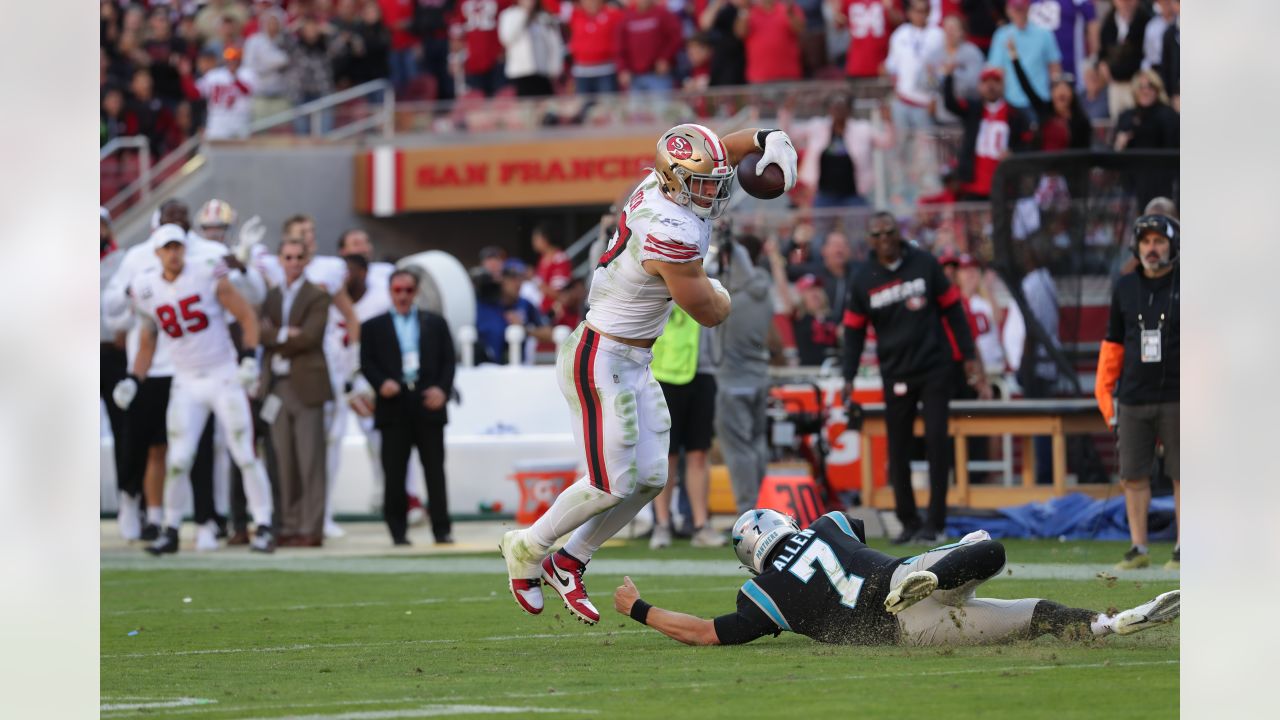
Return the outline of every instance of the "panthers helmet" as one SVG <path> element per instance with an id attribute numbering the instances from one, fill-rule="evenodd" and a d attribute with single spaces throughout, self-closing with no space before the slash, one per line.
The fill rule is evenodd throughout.
<path id="1" fill-rule="evenodd" d="M 673 127 L 658 140 L 655 169 L 660 177 L 661 188 L 665 195 L 674 202 L 687 208 L 700 218 L 711 219 L 719 217 L 727 207 L 736 170 L 729 162 L 726 148 L 714 132 L 703 126 L 695 124 L 684 124 Z"/>
<path id="2" fill-rule="evenodd" d="M 732 534 L 732 543 L 737 556 L 741 563 L 754 574 L 760 574 L 770 553 L 777 544 L 785 540 L 799 531 L 798 525 L 794 518 L 771 509 L 753 509 L 745 512 L 734 523 Z"/>
<path id="3" fill-rule="evenodd" d="M 1142 237 L 1149 232 L 1155 232 L 1170 240 L 1170 262 L 1176 261 L 1179 253 L 1180 227 L 1176 219 L 1161 214 L 1148 214 L 1140 217 L 1135 221 L 1131 249 L 1134 257 L 1140 260 L 1139 243 Z"/>
<path id="4" fill-rule="evenodd" d="M 227 202 L 214 198 L 206 202 L 201 208 L 197 216 L 196 225 L 202 232 L 208 238 L 207 229 L 218 229 L 225 233 L 227 228 L 234 224 L 237 216 L 235 211 Z M 220 237 L 208 239 L 222 239 Z"/>

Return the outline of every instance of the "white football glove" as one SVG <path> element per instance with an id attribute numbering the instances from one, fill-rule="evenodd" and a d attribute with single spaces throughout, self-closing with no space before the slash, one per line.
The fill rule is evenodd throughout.
<path id="1" fill-rule="evenodd" d="M 112 392 L 112 398 L 114 403 L 122 410 L 127 410 L 136 396 L 138 391 L 138 383 L 133 377 L 127 377 L 116 384 Z"/>
<path id="2" fill-rule="evenodd" d="M 723 294 L 726 298 L 732 300 L 729 292 L 718 279 L 709 277 L 708 279 L 714 290 L 719 293 Z"/>
<path id="3" fill-rule="evenodd" d="M 960 540 L 960 544 L 964 544 L 983 541 L 992 539 L 989 534 L 985 529 L 979 529 L 966 535 Z"/>
<path id="4" fill-rule="evenodd" d="M 243 358 L 240 362 L 236 372 L 237 380 L 245 389 L 250 395 L 255 395 L 259 381 L 260 368 L 257 358 L 252 356 L 248 356 Z"/>
<path id="5" fill-rule="evenodd" d="M 761 160 L 756 165 L 756 176 L 761 175 L 766 167 L 772 164 L 777 164 L 784 174 L 784 191 L 789 192 L 795 187 L 797 172 L 797 154 L 788 135 L 784 131 L 774 130 L 766 136 Z"/>
<path id="6" fill-rule="evenodd" d="M 253 247 L 262 242 L 267 230 L 260 217 L 255 215 L 240 228 L 237 244 L 234 250 L 235 257 L 243 264 L 248 262 Z"/>

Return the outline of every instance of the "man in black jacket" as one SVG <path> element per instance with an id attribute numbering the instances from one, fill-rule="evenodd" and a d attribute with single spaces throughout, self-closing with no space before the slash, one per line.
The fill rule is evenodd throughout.
<path id="1" fill-rule="evenodd" d="M 446 401 L 452 393 L 456 359 L 450 331 L 444 318 L 415 306 L 419 283 L 414 273 L 397 269 L 389 279 L 393 310 L 362 323 L 361 372 L 377 392 L 374 420 L 382 435 L 381 457 L 384 479 L 384 516 L 395 545 L 407 545 L 407 498 L 404 489 L 411 449 L 416 446 L 423 466 L 432 528 L 437 544 L 452 542 L 444 472 L 444 426 L 447 422 Z"/>
<path id="2" fill-rule="evenodd" d="M 1137 0 L 1115 0 L 1113 8 L 1101 24 L 1098 68 L 1108 84 L 1109 111 L 1113 122 L 1118 119 L 1120 113 L 1134 106 L 1131 82 L 1134 76 L 1141 68 L 1146 25 L 1153 17 L 1152 12 Z"/>
<path id="3" fill-rule="evenodd" d="M 884 388 L 890 480 L 895 496 L 895 511 L 904 528 L 893 544 L 915 541 L 933 544 L 944 534 L 950 453 L 948 433 L 949 400 L 953 393 L 951 385 L 951 349 L 940 322 L 945 316 L 964 361 L 966 380 L 972 385 L 982 381 L 983 376 L 958 290 L 949 283 L 932 254 L 903 242 L 892 214 L 881 211 L 868 221 L 868 238 L 875 258 L 863 265 L 853 277 L 843 319 L 845 330 L 844 371 L 847 393 L 849 397 L 865 343 L 867 324 L 874 325 L 877 335 L 877 355 Z M 910 480 L 910 454 L 918 402 L 922 404 L 931 490 L 926 525 L 921 525 Z"/>

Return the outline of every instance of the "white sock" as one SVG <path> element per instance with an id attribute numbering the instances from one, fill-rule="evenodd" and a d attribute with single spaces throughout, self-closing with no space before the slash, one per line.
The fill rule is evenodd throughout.
<path id="1" fill-rule="evenodd" d="M 1147 545 L 1143 544 L 1140 545 L 1135 543 L 1134 548 L 1136 548 L 1140 554 L 1148 554 L 1149 550 Z"/>
<path id="2" fill-rule="evenodd" d="M 163 498 L 164 526 L 170 528 L 180 528 L 184 517 L 185 509 L 190 502 L 191 488 L 191 483 L 189 475 L 189 466 L 180 469 L 167 467 Z"/>
<path id="3" fill-rule="evenodd" d="M 1091 630 L 1095 636 L 1102 636 L 1111 634 L 1113 631 L 1112 622 L 1113 624 L 1113 618 L 1101 613 L 1094 618 L 1090 625 Z"/>
<path id="4" fill-rule="evenodd" d="M 164 511 L 162 506 L 148 506 L 146 510 L 146 520 L 147 524 L 156 525 L 161 525 L 164 521 Z"/>
<path id="5" fill-rule="evenodd" d="M 661 488 L 643 485 L 638 485 L 633 493 L 606 512 L 592 517 L 574 532 L 564 547 L 564 551 L 584 563 L 588 562 L 597 550 L 631 521 L 641 509 L 651 501 L 660 492 Z"/>
<path id="6" fill-rule="evenodd" d="M 587 477 L 583 476 L 560 494 L 550 508 L 532 525 L 525 532 L 529 545 L 541 555 L 545 555 L 558 538 L 577 529 L 592 518 L 609 510 L 620 503 L 622 499 L 592 486 Z"/>

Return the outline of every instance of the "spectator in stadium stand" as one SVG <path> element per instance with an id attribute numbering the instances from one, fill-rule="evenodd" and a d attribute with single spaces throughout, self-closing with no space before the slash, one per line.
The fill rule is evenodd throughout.
<path id="1" fill-rule="evenodd" d="M 418 67 L 422 51 L 418 38 L 411 32 L 414 8 L 414 0 L 378 0 L 383 21 L 390 31 L 390 78 L 397 92 L 403 92 L 420 73 Z"/>
<path id="2" fill-rule="evenodd" d="M 978 361 L 984 372 L 981 380 L 972 385 L 966 381 L 966 367 L 962 351 L 949 325 L 944 322 L 942 326 L 948 342 L 953 362 L 953 399 L 990 399 L 991 395 L 990 388 L 985 376 L 985 361 L 976 343 L 979 332 L 977 321 L 963 293 L 960 291 L 960 300 L 971 336 L 974 340 L 974 356 Z M 968 254 L 960 255 L 949 249 L 936 259 L 948 281 L 959 291 L 958 275 L 961 265 L 966 263 L 976 268 L 976 264 Z"/>
<path id="3" fill-rule="evenodd" d="M 1174 0 L 1157 0 L 1154 4 L 1155 13 L 1144 29 L 1143 54 L 1141 69 L 1160 71 L 1163 56 L 1165 32 L 1177 21 L 1178 7 Z"/>
<path id="4" fill-rule="evenodd" d="M 586 298 L 586 283 L 580 278 L 574 278 L 569 280 L 558 296 L 551 309 L 551 327 L 563 326 L 573 329 L 581 322 L 584 316 L 583 305 Z"/>
<path id="5" fill-rule="evenodd" d="M 180 101 L 173 108 L 173 121 L 161 141 L 161 155 L 170 153 L 198 131 L 194 118 L 194 113 L 191 103 L 187 101 Z"/>
<path id="6" fill-rule="evenodd" d="M 503 10 L 498 17 L 498 35 L 505 49 L 505 71 L 507 79 L 514 83 L 518 97 L 548 96 L 554 93 L 553 80 L 559 77 L 563 69 L 563 43 L 557 21 L 554 16 L 544 10 L 537 0 L 518 0 L 516 4 Z"/>
<path id="7" fill-rule="evenodd" d="M 623 7 L 618 25 L 617 52 L 620 85 L 632 92 L 666 92 L 673 88 L 676 57 L 683 44 L 683 31 L 678 17 L 656 0 L 632 0 L 631 4 Z"/>
<path id="8" fill-rule="evenodd" d="M 501 281 L 503 268 L 507 259 L 507 252 L 498 246 L 486 246 L 481 248 L 479 255 L 479 264 L 478 268 L 488 275 L 493 281 L 497 282 Z"/>
<path id="9" fill-rule="evenodd" d="M 867 232 L 874 256 L 855 273 L 850 283 L 847 308 L 842 318 L 845 331 L 843 374 L 847 399 L 851 397 L 869 325 L 874 327 L 877 337 L 876 351 L 884 390 L 885 414 L 889 448 L 889 474 L 895 497 L 895 512 L 904 529 L 892 543 L 918 542 L 935 545 L 945 534 L 947 481 L 951 466 L 950 439 L 948 435 L 949 401 L 953 394 L 952 355 L 940 323 L 946 321 L 963 358 L 966 383 L 974 385 L 984 382 L 982 367 L 974 355 L 973 341 L 958 290 L 947 281 L 936 259 L 901 239 L 895 218 L 887 212 L 878 212 L 868 221 Z M 928 515 L 924 525 L 920 521 L 911 484 L 910 458 L 918 403 L 922 404 L 930 485 Z"/>
<path id="10" fill-rule="evenodd" d="M 837 94 L 828 100 L 827 115 L 794 122 L 791 110 L 785 106 L 779 113 L 780 123 L 799 147 L 805 151 L 798 168 L 798 183 L 813 190 L 812 206 L 816 209 L 865 207 L 867 203 L 865 197 L 874 184 L 872 146 L 886 147 L 890 139 L 887 132 L 877 132 L 872 124 L 852 117 L 852 97 Z"/>
<path id="11" fill-rule="evenodd" d="M 713 40 L 713 50 L 708 82 L 710 86 L 742 85 L 746 83 L 745 74 L 746 61 L 744 44 L 734 31 L 737 15 L 749 8 L 749 0 L 709 0 L 698 19 L 699 28 L 710 34 Z"/>
<path id="12" fill-rule="evenodd" d="M 505 73 L 503 63 L 503 48 L 498 35 L 498 14 L 511 4 L 511 0 L 464 0 L 453 4 L 449 19 L 450 54 L 451 72 L 459 72 L 464 75 L 467 91 L 478 91 L 486 97 L 492 97 L 505 83 Z M 457 67 L 457 58 L 461 58 L 461 65 Z"/>
<path id="13" fill-rule="evenodd" d="M 572 9 L 568 24 L 569 30 L 568 49 L 573 61 L 572 73 L 575 90 L 578 94 L 587 95 L 618 92 L 617 44 L 618 26 L 621 16 L 619 9 L 600 0 L 580 0 Z"/>
<path id="14" fill-rule="evenodd" d="M 795 280 L 793 293 L 783 274 L 780 283 L 778 274 L 775 268 L 774 278 L 781 311 L 788 319 L 796 347 L 798 365 L 812 367 L 821 366 L 828 358 L 837 357 L 839 338 L 839 323 L 830 317 L 830 305 L 821 279 L 812 274 L 806 274 Z M 799 295 L 799 302 L 793 299 L 793 295 Z"/>
<path id="15" fill-rule="evenodd" d="M 1134 99 L 1131 84 L 1134 77 L 1141 68 L 1146 25 L 1152 18 L 1151 11 L 1137 0 L 1114 0 L 1113 7 L 1101 25 L 1098 67 L 1108 85 L 1109 105 L 1112 121 L 1116 120 L 1123 111 L 1133 107 Z"/>
<path id="16" fill-rule="evenodd" d="M 208 0 L 195 15 L 195 26 L 198 33 L 206 42 L 216 37 L 228 19 L 237 26 L 242 26 L 249 17 L 248 10 L 244 4 L 233 0 Z"/>
<path id="17" fill-rule="evenodd" d="M 156 7 L 151 10 L 147 22 L 146 38 L 143 43 L 143 50 L 149 59 L 148 68 L 151 72 L 155 95 L 166 103 L 174 101 L 182 97 L 182 92 L 175 64 L 177 59 L 185 50 L 185 42 L 174 37 L 166 8 Z"/>
<path id="18" fill-rule="evenodd" d="M 717 387 L 714 366 L 710 359 L 710 333 L 678 305 L 670 314 L 664 330 L 653 346 L 652 374 L 659 382 L 670 413 L 671 422 L 668 452 L 668 481 L 653 502 L 655 524 L 650 540 L 650 549 L 662 549 L 671 546 L 673 531 L 671 502 L 679 473 L 680 457 L 684 453 L 684 474 L 683 491 L 689 505 L 693 528 L 691 543 L 694 547 L 718 547 L 726 544 L 726 539 L 709 526 L 709 468 L 707 455 L 713 439 Z"/>
<path id="19" fill-rule="evenodd" d="M 985 67 L 980 75 L 979 96 L 976 100 L 958 98 L 953 89 L 952 66 L 944 66 L 943 96 L 946 108 L 960 118 L 965 129 L 957 171 L 964 182 L 962 187 L 965 199 L 984 200 L 989 197 L 992 177 L 997 166 L 1010 152 L 1021 148 L 1029 138 L 1029 124 L 1026 116 L 1012 107 L 1004 98 L 1004 73 L 999 67 Z M 992 141 L 979 143 L 979 138 L 986 138 Z"/>
<path id="20" fill-rule="evenodd" d="M 241 66 L 241 50 L 235 46 L 226 48 L 223 52 L 224 65 L 210 69 L 196 81 L 197 89 L 206 102 L 205 139 L 243 138 L 248 136 L 251 118 L 251 102 L 257 87 L 257 80 L 252 71 Z"/>
<path id="21" fill-rule="evenodd" d="M 100 115 L 100 147 L 115 138 L 129 135 L 128 124 L 124 114 L 125 101 L 123 92 L 119 87 L 108 85 L 103 88 L 102 93 Z"/>
<path id="22" fill-rule="evenodd" d="M 288 110 L 290 106 L 286 76 L 290 61 L 284 29 L 285 13 L 273 5 L 259 14 L 260 29 L 246 39 L 244 46 L 244 66 L 253 72 L 256 83 L 252 99 L 252 119 L 256 121 Z"/>
<path id="23" fill-rule="evenodd" d="M 797 81 L 802 78 L 801 54 L 799 41 L 804 31 L 804 12 L 790 0 L 754 0 L 747 12 L 739 14 L 736 19 L 735 32 L 744 42 L 746 54 L 746 80 L 751 84 L 774 82 Z"/>
<path id="24" fill-rule="evenodd" d="M 1157 438 L 1164 446 L 1163 470 L 1173 481 L 1176 515 L 1180 508 L 1180 439 L 1179 426 L 1180 312 L 1179 253 L 1180 230 L 1177 221 L 1162 215 L 1145 215 L 1135 222 L 1132 250 L 1141 263 L 1140 271 L 1122 276 L 1113 289 L 1108 330 L 1099 355 L 1095 391 L 1100 410 L 1110 426 L 1116 428 L 1121 480 L 1124 491 L 1132 546 L 1116 568 L 1135 569 L 1149 566 L 1147 519 L 1151 497 L 1150 478 L 1155 459 Z M 1165 567 L 1178 570 L 1180 562 L 1180 542 Z M 1118 398 L 1113 394 L 1119 381 Z"/>
<path id="25" fill-rule="evenodd" d="M 390 73 L 391 33 L 382 20 L 380 6 L 375 2 L 364 2 L 360 9 L 359 19 L 350 29 L 348 68 L 349 81 L 352 86 L 359 85 L 372 80 L 388 78 Z"/>
<path id="26" fill-rule="evenodd" d="M 436 87 L 434 100 L 452 100 L 455 96 L 454 80 L 449 70 L 449 58 L 450 46 L 448 26 L 448 17 L 452 13 L 456 0 L 416 0 L 414 7 L 412 25 L 414 34 L 418 36 L 422 53 L 422 65 L 427 75 L 434 78 Z"/>
<path id="27" fill-rule="evenodd" d="M 829 64 L 827 53 L 827 30 L 824 12 L 826 0 L 793 0 L 802 12 L 804 19 L 803 29 L 799 39 L 804 78 L 812 78 Z"/>
<path id="28" fill-rule="evenodd" d="M 981 359 L 987 376 L 998 377 L 1005 372 L 1005 362 L 996 313 L 996 305 L 987 293 L 982 282 L 982 265 L 973 257 L 966 253 L 960 255 L 956 275 L 956 285 L 976 328 L 974 339 L 977 354 Z"/>
<path id="29" fill-rule="evenodd" d="M 892 29 L 904 19 L 900 3 L 895 0 L 835 0 L 833 18 L 837 27 L 847 27 L 849 32 L 849 44 L 846 57 L 845 74 L 851 78 L 874 78 L 884 74 L 884 64 L 889 48 L 888 38 Z"/>
<path id="30" fill-rule="evenodd" d="M 1078 80 L 1086 58 L 1094 57 L 1099 27 L 1099 22 L 1093 0 L 1032 0 L 1029 10 L 1029 20 L 1031 24 L 1038 26 L 1053 34 L 1061 57 L 1061 69 L 1064 74 L 1070 75 Z"/>
<path id="31" fill-rule="evenodd" d="M 317 17 L 307 14 L 301 18 L 296 34 L 288 37 L 286 44 L 289 54 L 289 63 L 286 74 L 289 98 L 295 107 L 331 94 L 334 89 L 333 65 L 338 49 L 333 37 Z M 304 135 L 314 131 L 311 125 L 312 117 L 303 116 L 294 121 L 294 134 Z M 314 118 L 320 125 L 320 133 L 326 133 L 332 128 L 332 111 L 326 110 Z"/>
<path id="32" fill-rule="evenodd" d="M 1180 112 L 1180 0 L 1172 0 L 1174 18 L 1165 32 L 1163 38 L 1162 61 L 1159 69 L 1159 73 L 1170 98 L 1170 104 L 1173 109 Z"/>
<path id="33" fill-rule="evenodd" d="M 843 232 L 833 231 L 828 233 L 817 250 L 820 260 L 807 266 L 807 272 L 814 275 L 819 279 L 828 299 L 829 319 L 838 323 L 843 317 L 850 279 L 860 265 L 853 261 L 849 240 Z"/>
<path id="34" fill-rule="evenodd" d="M 926 86 L 926 71 L 927 57 L 945 44 L 941 28 L 927 26 L 929 11 L 929 0 L 909 0 L 907 14 L 908 22 L 899 25 L 890 36 L 885 66 L 894 83 L 894 98 L 892 102 L 893 124 L 898 135 L 900 158 L 910 132 L 930 130 L 933 125 L 932 113 L 936 101 Z"/>
<path id="35" fill-rule="evenodd" d="M 1038 123 L 1038 130 L 1033 149 L 1049 152 L 1070 149 L 1089 149 L 1093 144 L 1093 125 L 1078 98 L 1073 80 L 1068 75 L 1061 75 L 1051 82 L 1050 97 L 1048 103 L 1033 87 L 1022 65 L 1014 38 L 1008 38 L 1007 49 L 1016 79 L 1036 116 Z"/>
<path id="36" fill-rule="evenodd" d="M 516 258 L 505 261 L 500 281 L 495 285 L 482 283 L 476 311 L 476 328 L 479 341 L 484 347 L 486 356 L 491 363 L 504 364 L 508 363 L 508 348 L 505 332 L 508 327 L 514 325 L 523 327 L 526 332 L 526 339 L 521 350 L 522 362 L 527 364 L 533 361 L 532 351 L 537 341 L 551 341 L 551 328 L 546 318 L 532 302 L 521 296 L 520 290 L 525 278 L 526 265 Z"/>
<path id="37" fill-rule="evenodd" d="M 1141 149 L 1177 149 L 1180 144 L 1180 115 L 1168 105 L 1162 82 L 1158 74 L 1150 70 L 1145 70 L 1138 73 L 1131 84 L 1136 102 L 1135 106 L 1121 113 L 1115 127 L 1114 148 L 1118 151 Z M 1157 170 L 1140 168 L 1134 173 L 1135 191 L 1139 202 L 1145 203 L 1154 197 L 1172 195 L 1173 178 Z"/>
<path id="38" fill-rule="evenodd" d="M 971 98 L 977 95 L 980 74 L 985 61 L 985 54 L 966 38 L 963 15 L 948 15 L 942 21 L 943 42 L 941 46 L 934 46 L 926 56 L 925 65 L 926 80 L 934 95 L 932 102 L 934 120 L 941 124 L 958 124 L 960 119 L 946 110 L 941 94 L 941 82 L 946 73 L 942 69 L 949 64 L 954 68 L 952 73 L 955 93 L 958 97 Z"/>
<path id="39" fill-rule="evenodd" d="M 688 92 L 705 91 L 710 85 L 711 75 L 714 58 L 715 39 L 711 33 L 699 32 L 689 38 L 686 44 L 686 53 L 689 63 L 689 71 L 682 84 L 682 89 Z M 700 115 L 709 112 L 710 108 L 703 97 L 695 103 L 695 109 Z"/>
<path id="40" fill-rule="evenodd" d="M 959 12 L 966 18 L 966 26 L 969 40 L 984 53 L 988 52 L 991 46 L 991 40 L 995 31 L 1007 21 L 1003 8 L 1003 0 L 961 0 Z M 948 12 L 953 15 L 956 11 L 953 6 Z M 947 4 L 954 6 L 954 1 Z"/>
<path id="41" fill-rule="evenodd" d="M 220 58 L 227 47 L 241 47 L 241 24 L 230 16 L 224 17 L 215 34 L 206 38 L 202 50 L 210 52 Z"/>
<path id="42" fill-rule="evenodd" d="M 1005 80 L 1005 99 L 1011 105 L 1028 114 L 1028 120 L 1034 120 L 1034 113 L 1027 95 L 1013 78 L 1012 59 L 1008 47 L 1011 40 L 1016 44 L 1018 55 L 1031 86 L 1040 98 L 1048 97 L 1050 93 L 1050 80 L 1061 73 L 1061 54 L 1053 34 L 1041 27 L 1029 23 L 1029 0 L 1008 0 L 1006 10 L 1011 22 L 999 28 L 993 36 L 988 58 L 988 66 L 1000 68 Z"/>
<path id="43" fill-rule="evenodd" d="M 173 121 L 172 114 L 162 101 L 154 95 L 151 71 L 145 68 L 139 68 L 134 72 L 130 85 L 130 97 L 126 104 L 124 116 L 128 135 L 142 135 L 148 138 L 152 155 L 156 159 L 162 155 L 162 142 Z"/>
<path id="44" fill-rule="evenodd" d="M 1083 85 L 1083 92 L 1080 97 L 1081 103 L 1091 121 L 1110 119 L 1109 101 L 1108 99 L 1109 93 L 1102 74 L 1096 65 L 1087 63 L 1084 68 Z"/>
<path id="45" fill-rule="evenodd" d="M 384 481 L 384 516 L 395 546 L 410 545 L 407 533 L 408 497 L 404 490 L 411 450 L 416 446 L 423 467 L 431 524 L 436 544 L 453 543 L 444 468 L 444 428 L 447 421 L 446 401 L 452 395 L 456 361 L 451 332 L 443 317 L 414 305 L 419 287 L 417 276 L 407 270 L 396 270 L 389 279 L 393 310 L 364 322 L 361 327 L 361 372 L 378 394 L 373 417 L 382 437 L 381 456 Z"/>
<path id="46" fill-rule="evenodd" d="M 729 473 L 735 504 L 741 512 L 755 506 L 769 458 L 766 433 L 770 351 L 779 347 L 775 325 L 770 272 L 757 264 L 763 249 L 761 239 L 750 235 L 740 235 L 728 246 L 721 249 L 721 279 L 734 298 L 735 305 L 720 334 L 721 352 L 716 365 L 715 431 Z"/>
<path id="47" fill-rule="evenodd" d="M 547 227 L 539 225 L 533 230 L 531 244 L 538 257 L 535 273 L 542 298 L 540 309 L 543 314 L 549 313 L 559 294 L 572 277 L 573 268 L 571 259 L 564 251 L 561 243 L 553 237 Z"/>
<path id="48" fill-rule="evenodd" d="M 268 416 L 278 471 L 281 522 L 278 530 L 278 544 L 283 547 L 320 547 L 323 543 L 326 495 L 326 444 L 324 404 L 334 399 L 323 347 L 325 328 L 329 313 L 330 296 L 324 289 L 307 281 L 303 273 L 308 260 L 305 243 L 295 237 L 282 240 L 278 253 L 284 284 L 270 289 L 260 311 L 261 339 L 264 353 L 259 391 L 264 401 L 261 413 Z"/>

